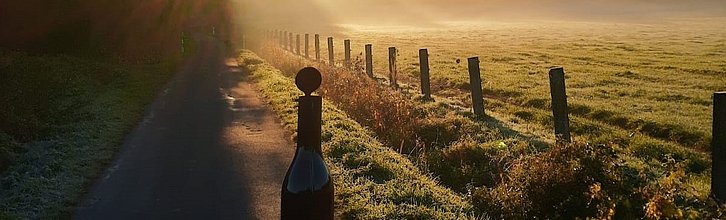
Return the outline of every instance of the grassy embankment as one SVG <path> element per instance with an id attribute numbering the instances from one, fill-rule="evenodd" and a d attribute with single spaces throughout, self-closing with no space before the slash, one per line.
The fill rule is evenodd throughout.
<path id="1" fill-rule="evenodd" d="M 428 219 L 432 218 L 439 219 L 472 218 L 470 211 L 472 206 L 460 196 L 448 189 L 439 185 L 434 179 L 419 171 L 417 167 L 406 158 L 381 144 L 372 134 L 326 99 L 323 106 L 323 147 L 324 155 L 334 177 L 336 189 L 336 206 L 337 216 L 346 219 L 352 218 L 361 219 L 394 219 L 403 218 Z M 252 77 L 288 129 L 295 131 L 297 120 L 295 98 L 303 94 L 295 88 L 294 81 L 250 51 L 242 51 L 238 60 L 242 66 L 249 70 Z"/>
<path id="2" fill-rule="evenodd" d="M 88 56 L 60 55 L 32 55 L 1 49 L 0 54 L 0 71 L 3 81 L 0 87 L 0 123 L 0 199 L 0 219 L 56 219 L 69 217 L 82 197 L 87 187 L 111 161 L 123 138 L 140 120 L 147 104 L 151 102 L 158 91 L 172 75 L 181 57 L 153 61 L 123 62 Z"/>
<path id="3" fill-rule="evenodd" d="M 361 124 L 371 127 L 383 142 L 399 151 L 398 143 L 403 146 L 403 140 L 416 143 L 413 150 L 399 150 L 410 154 L 414 160 L 419 160 L 448 186 L 467 195 L 473 192 L 472 202 L 487 213 L 512 217 L 537 216 L 563 217 L 584 216 L 646 217 L 709 216 L 717 215 L 711 200 L 707 198 L 710 173 L 706 156 L 693 150 L 646 135 L 634 137 L 619 129 L 609 127 L 605 124 L 574 118 L 574 133 L 584 136 L 578 139 L 593 144 L 576 144 L 572 146 L 556 146 L 552 149 L 542 151 L 542 143 L 535 138 L 522 138 L 516 124 L 523 124 L 541 129 L 551 130 L 551 120 L 547 111 L 539 110 L 528 119 L 516 119 L 520 107 L 497 101 L 488 103 L 489 111 L 494 111 L 495 117 L 486 119 L 481 123 L 472 120 L 467 110 L 461 111 L 456 105 L 467 105 L 462 101 L 453 101 L 439 96 L 435 103 L 421 103 L 414 91 L 404 89 L 400 93 L 363 79 L 354 73 L 338 70 L 336 74 L 322 66 L 323 72 L 335 81 L 323 86 L 322 92 Z M 304 65 L 318 65 L 283 53 L 279 49 L 262 48 L 263 55 L 289 75 Z M 606 132 L 592 134 L 591 128 L 597 128 Z M 551 208 L 565 211 L 560 215 Z"/>

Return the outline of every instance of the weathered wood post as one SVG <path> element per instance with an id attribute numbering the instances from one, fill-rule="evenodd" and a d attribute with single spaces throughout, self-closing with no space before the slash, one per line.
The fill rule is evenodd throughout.
<path id="1" fill-rule="evenodd" d="M 474 114 L 478 117 L 484 117 L 484 103 L 481 85 L 482 81 L 481 80 L 480 69 L 479 64 L 480 62 L 478 57 L 469 57 L 468 60 L 468 67 L 470 79 L 471 92 L 472 102 Z"/>
<path id="2" fill-rule="evenodd" d="M 297 34 L 296 37 L 296 54 L 299 55 L 301 54 L 300 47 L 300 34 Z"/>
<path id="3" fill-rule="evenodd" d="M 314 37 L 315 56 L 316 62 L 320 62 L 320 45 L 319 34 L 315 34 Z"/>
<path id="4" fill-rule="evenodd" d="M 185 45 L 184 38 L 184 32 L 181 32 L 181 53 L 184 54 L 185 52 L 185 47 L 184 43 Z"/>
<path id="5" fill-rule="evenodd" d="M 397 70 L 396 61 L 397 51 L 395 47 L 390 47 L 388 48 L 389 54 L 389 78 L 390 86 L 397 87 L 397 81 L 396 83 L 397 74 Z"/>
<path id="6" fill-rule="evenodd" d="M 726 92 L 717 92 L 713 94 L 712 144 L 712 150 L 711 154 L 712 158 L 712 169 L 711 192 L 715 199 L 722 205 L 726 200 Z"/>
<path id="7" fill-rule="evenodd" d="M 307 32 L 305 35 L 305 39 L 304 54 L 305 58 L 309 58 L 309 35 Z"/>
<path id="8" fill-rule="evenodd" d="M 241 47 L 242 49 L 246 49 L 246 35 L 242 34 L 241 39 L 242 37 Z"/>
<path id="9" fill-rule="evenodd" d="M 293 34 L 291 31 L 289 34 L 289 50 L 291 53 L 294 52 L 294 47 Z"/>
<path id="10" fill-rule="evenodd" d="M 424 99 L 431 99 L 430 85 L 429 66 L 428 53 L 427 49 L 420 49 L 419 52 L 420 63 L 420 67 L 421 91 L 424 96 Z"/>
<path id="11" fill-rule="evenodd" d="M 288 50 L 287 35 L 287 31 L 284 31 L 282 38 L 283 40 L 283 49 Z"/>
<path id="12" fill-rule="evenodd" d="M 570 142 L 571 139 L 569 131 L 569 121 L 568 112 L 566 91 L 565 86 L 565 80 L 564 71 L 562 67 L 550 69 L 549 74 L 551 95 L 552 99 L 552 107 L 555 131 L 555 135 L 559 141 Z"/>
<path id="13" fill-rule="evenodd" d="M 285 37 L 283 36 L 286 36 L 284 32 L 282 31 L 280 31 L 278 35 L 279 42 L 279 46 L 283 49 L 285 48 Z"/>
<path id="14" fill-rule="evenodd" d="M 333 40 L 333 37 L 328 37 L 327 40 L 328 40 L 328 44 L 329 60 L 329 65 L 333 66 L 334 68 L 335 64 L 334 57 Z"/>
<path id="15" fill-rule="evenodd" d="M 277 40 L 278 42 L 278 46 L 281 47 L 284 45 L 282 35 L 282 31 L 280 30 L 279 29 L 276 33 Z"/>
<path id="16" fill-rule="evenodd" d="M 366 68 L 365 66 L 367 75 L 371 78 L 373 78 L 373 70 L 372 51 L 372 44 L 366 44 L 365 46 L 365 50 Z"/>
<path id="17" fill-rule="evenodd" d="M 348 39 L 344 40 L 344 49 L 345 59 L 344 64 L 345 68 L 351 68 L 351 50 L 350 41 L 351 40 Z"/>

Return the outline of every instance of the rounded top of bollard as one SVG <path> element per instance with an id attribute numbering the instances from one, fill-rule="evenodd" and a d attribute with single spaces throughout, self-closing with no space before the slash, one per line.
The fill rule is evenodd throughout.
<path id="1" fill-rule="evenodd" d="M 312 92 L 318 89 L 321 84 L 322 79 L 321 74 L 316 68 L 312 67 L 305 67 L 298 72 L 295 78 L 295 82 L 298 88 L 305 93 L 305 96 L 310 96 Z"/>

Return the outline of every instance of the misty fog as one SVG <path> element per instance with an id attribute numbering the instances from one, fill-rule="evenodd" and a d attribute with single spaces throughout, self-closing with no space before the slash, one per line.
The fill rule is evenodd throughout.
<path id="1" fill-rule="evenodd" d="M 264 27 L 277 27 L 295 31 L 302 29 L 309 31 L 333 28 L 338 24 L 387 25 L 406 25 L 431 26 L 443 21 L 500 21 L 523 20 L 550 20 L 624 22 L 657 22 L 668 19 L 699 17 L 726 17 L 726 1 L 718 0 L 692 0 L 688 1 L 670 0 L 597 0 L 589 1 L 555 0 L 536 1 L 524 0 L 451 0 L 447 1 L 431 0 L 369 0 L 365 1 L 347 0 L 239 0 L 245 7 L 240 10 L 240 18 L 244 23 Z"/>

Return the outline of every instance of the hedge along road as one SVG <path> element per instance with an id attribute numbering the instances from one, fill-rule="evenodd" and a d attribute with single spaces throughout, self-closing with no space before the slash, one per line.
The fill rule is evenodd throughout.
<path id="1" fill-rule="evenodd" d="M 110 168 L 100 176 L 74 214 L 75 219 L 279 219 L 279 200 L 281 183 L 294 152 L 289 133 L 280 124 L 274 113 L 265 104 L 252 85 L 245 80 L 246 73 L 238 67 L 234 59 L 225 59 L 225 48 L 218 40 L 208 36 L 199 37 L 197 50 L 147 109 L 144 120 L 128 135 Z"/>

